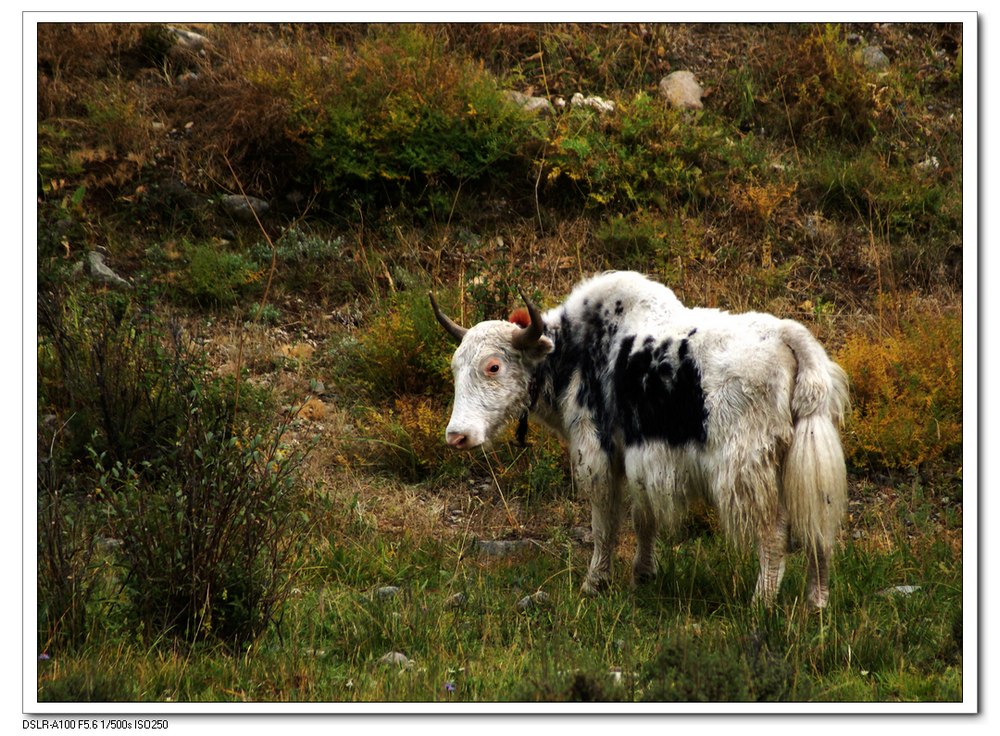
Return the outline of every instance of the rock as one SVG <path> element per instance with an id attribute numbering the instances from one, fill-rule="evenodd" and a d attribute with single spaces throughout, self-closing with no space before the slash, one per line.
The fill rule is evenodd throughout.
<path id="1" fill-rule="evenodd" d="M 555 111 L 551 102 L 547 98 L 528 95 L 514 90 L 508 90 L 503 93 L 514 103 L 519 106 L 527 112 L 540 115 L 553 115 Z"/>
<path id="2" fill-rule="evenodd" d="M 397 586 L 384 586 L 376 590 L 375 595 L 378 600 L 387 600 L 393 598 L 400 592 L 400 588 Z"/>
<path id="3" fill-rule="evenodd" d="M 451 596 L 445 601 L 444 606 L 447 608 L 460 608 L 466 603 L 466 596 L 460 592 Z"/>
<path id="4" fill-rule="evenodd" d="M 704 90 L 696 80 L 692 72 L 681 70 L 672 73 L 663 78 L 659 85 L 659 92 L 666 100 L 668 106 L 683 109 L 703 109 L 701 99 L 704 94 Z"/>
<path id="5" fill-rule="evenodd" d="M 71 275 L 75 278 L 85 275 L 90 277 L 90 279 L 99 283 L 116 288 L 131 289 L 132 285 L 107 266 L 103 254 L 97 251 L 90 251 L 84 260 L 76 265 Z"/>
<path id="6" fill-rule="evenodd" d="M 909 595 L 921 589 L 921 586 L 911 585 L 898 585 L 879 591 L 881 595 Z"/>
<path id="7" fill-rule="evenodd" d="M 579 92 L 573 95 L 570 101 L 571 107 L 575 108 L 586 107 L 591 108 L 602 114 L 613 112 L 615 108 L 615 102 L 596 96 L 585 97 Z"/>
<path id="8" fill-rule="evenodd" d="M 527 539 L 520 539 L 516 540 L 478 540 L 475 542 L 474 549 L 488 555 L 503 556 L 511 555 L 531 545 L 533 540 Z"/>
<path id="9" fill-rule="evenodd" d="M 876 71 L 886 69 L 889 65 L 889 60 L 880 47 L 876 46 L 868 46 L 861 50 L 860 54 L 862 62 L 866 68 Z"/>
<path id="10" fill-rule="evenodd" d="M 167 30 L 174 38 L 178 46 L 196 53 L 202 52 L 209 43 L 208 39 L 200 34 L 186 30 L 168 26 Z"/>
<path id="11" fill-rule="evenodd" d="M 543 591 L 537 591 L 536 593 L 524 597 L 518 601 L 516 605 L 518 610 L 525 611 L 538 607 L 542 607 L 548 604 L 549 600 L 549 596 Z"/>
<path id="12" fill-rule="evenodd" d="M 940 162 L 938 158 L 934 156 L 930 156 L 914 166 L 916 170 L 925 173 L 938 170 L 940 167 Z"/>
<path id="13" fill-rule="evenodd" d="M 246 223 L 256 223 L 256 219 L 263 216 L 271 206 L 265 201 L 251 196 L 235 195 L 224 195 L 220 201 L 223 209 L 236 219 Z"/>
<path id="14" fill-rule="evenodd" d="M 413 661 L 400 652 L 390 652 L 379 658 L 379 663 L 386 666 L 391 666 L 395 665 L 401 669 L 408 669 L 412 667 Z"/>

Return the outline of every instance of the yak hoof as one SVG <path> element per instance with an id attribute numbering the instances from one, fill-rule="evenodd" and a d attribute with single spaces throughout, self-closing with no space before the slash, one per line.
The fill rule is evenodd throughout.
<path id="1" fill-rule="evenodd" d="M 603 578 L 593 579 L 588 576 L 584 581 L 581 587 L 581 591 L 584 595 L 591 596 L 596 596 L 608 588 L 608 580 Z"/>

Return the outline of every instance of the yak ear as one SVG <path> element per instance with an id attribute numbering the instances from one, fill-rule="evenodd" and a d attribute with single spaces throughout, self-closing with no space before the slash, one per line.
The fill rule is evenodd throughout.
<path id="1" fill-rule="evenodd" d="M 531 316 L 526 307 L 519 307 L 512 312 L 508 318 L 508 321 L 513 323 L 522 328 L 527 328 L 531 323 Z"/>
<path id="2" fill-rule="evenodd" d="M 554 350 L 554 343 L 548 336 L 542 335 L 537 340 L 531 347 L 524 349 L 524 352 L 528 353 L 533 359 L 540 360 L 550 353 Z"/>

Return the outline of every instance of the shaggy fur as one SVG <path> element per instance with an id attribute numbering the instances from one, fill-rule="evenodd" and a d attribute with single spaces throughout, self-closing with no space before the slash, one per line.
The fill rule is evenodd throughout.
<path id="1" fill-rule="evenodd" d="M 739 544 L 757 544 L 761 568 L 755 596 L 769 603 L 780 586 L 790 534 L 801 541 L 809 562 L 808 600 L 816 607 L 827 605 L 829 561 L 846 505 L 846 472 L 838 429 L 848 407 L 847 378 L 803 325 L 760 313 L 731 314 L 717 310 L 684 307 L 669 288 L 631 272 L 611 272 L 580 283 L 562 305 L 543 314 L 544 334 L 523 350 L 512 347 L 512 335 L 526 325 L 523 313 L 518 322 L 486 321 L 467 330 L 451 362 L 456 384 L 454 409 L 447 429 L 448 444 L 465 450 L 488 442 L 511 420 L 527 411 L 566 440 L 575 480 L 591 499 L 594 552 L 582 589 L 591 594 L 606 585 L 623 509 L 630 504 L 639 547 L 632 568 L 635 583 L 655 575 L 654 541 L 658 528 L 675 528 L 693 498 L 701 497 L 716 507 L 725 533 Z"/>

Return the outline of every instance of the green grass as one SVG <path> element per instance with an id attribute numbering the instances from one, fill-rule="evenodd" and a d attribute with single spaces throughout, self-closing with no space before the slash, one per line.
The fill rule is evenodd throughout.
<path id="1" fill-rule="evenodd" d="M 189 647 L 139 641 L 120 632 L 94 636 L 78 652 L 54 652 L 39 668 L 39 701 L 262 702 L 474 702 L 597 699 L 635 702 L 651 700 L 910 701 L 959 701 L 962 696 L 961 609 L 961 557 L 951 545 L 910 534 L 907 513 L 872 514 L 888 534 L 848 542 L 837 557 L 829 609 L 810 613 L 801 603 L 805 580 L 801 557 L 793 556 L 776 606 L 768 611 L 748 604 L 755 573 L 753 556 L 739 554 L 710 531 L 660 548 L 661 572 L 653 583 L 634 592 L 627 587 L 625 558 L 618 557 L 614 588 L 598 598 L 581 597 L 578 590 L 589 551 L 550 526 L 550 537 L 505 559 L 475 553 L 460 534 L 448 539 L 408 533 L 392 537 L 358 521 L 338 521 L 321 540 L 299 574 L 297 591 L 270 632 L 240 653 L 203 642 Z M 549 596 L 545 603 L 521 611 L 517 602 L 541 589 Z M 408 668 L 379 662 L 389 652 L 400 652 L 413 662 Z M 920 586 L 909 595 L 885 592 L 896 585 Z M 328 519 L 351 519 L 348 509 L 331 508 Z M 395 596 L 382 598 L 377 589 L 391 585 L 400 588 Z"/>

